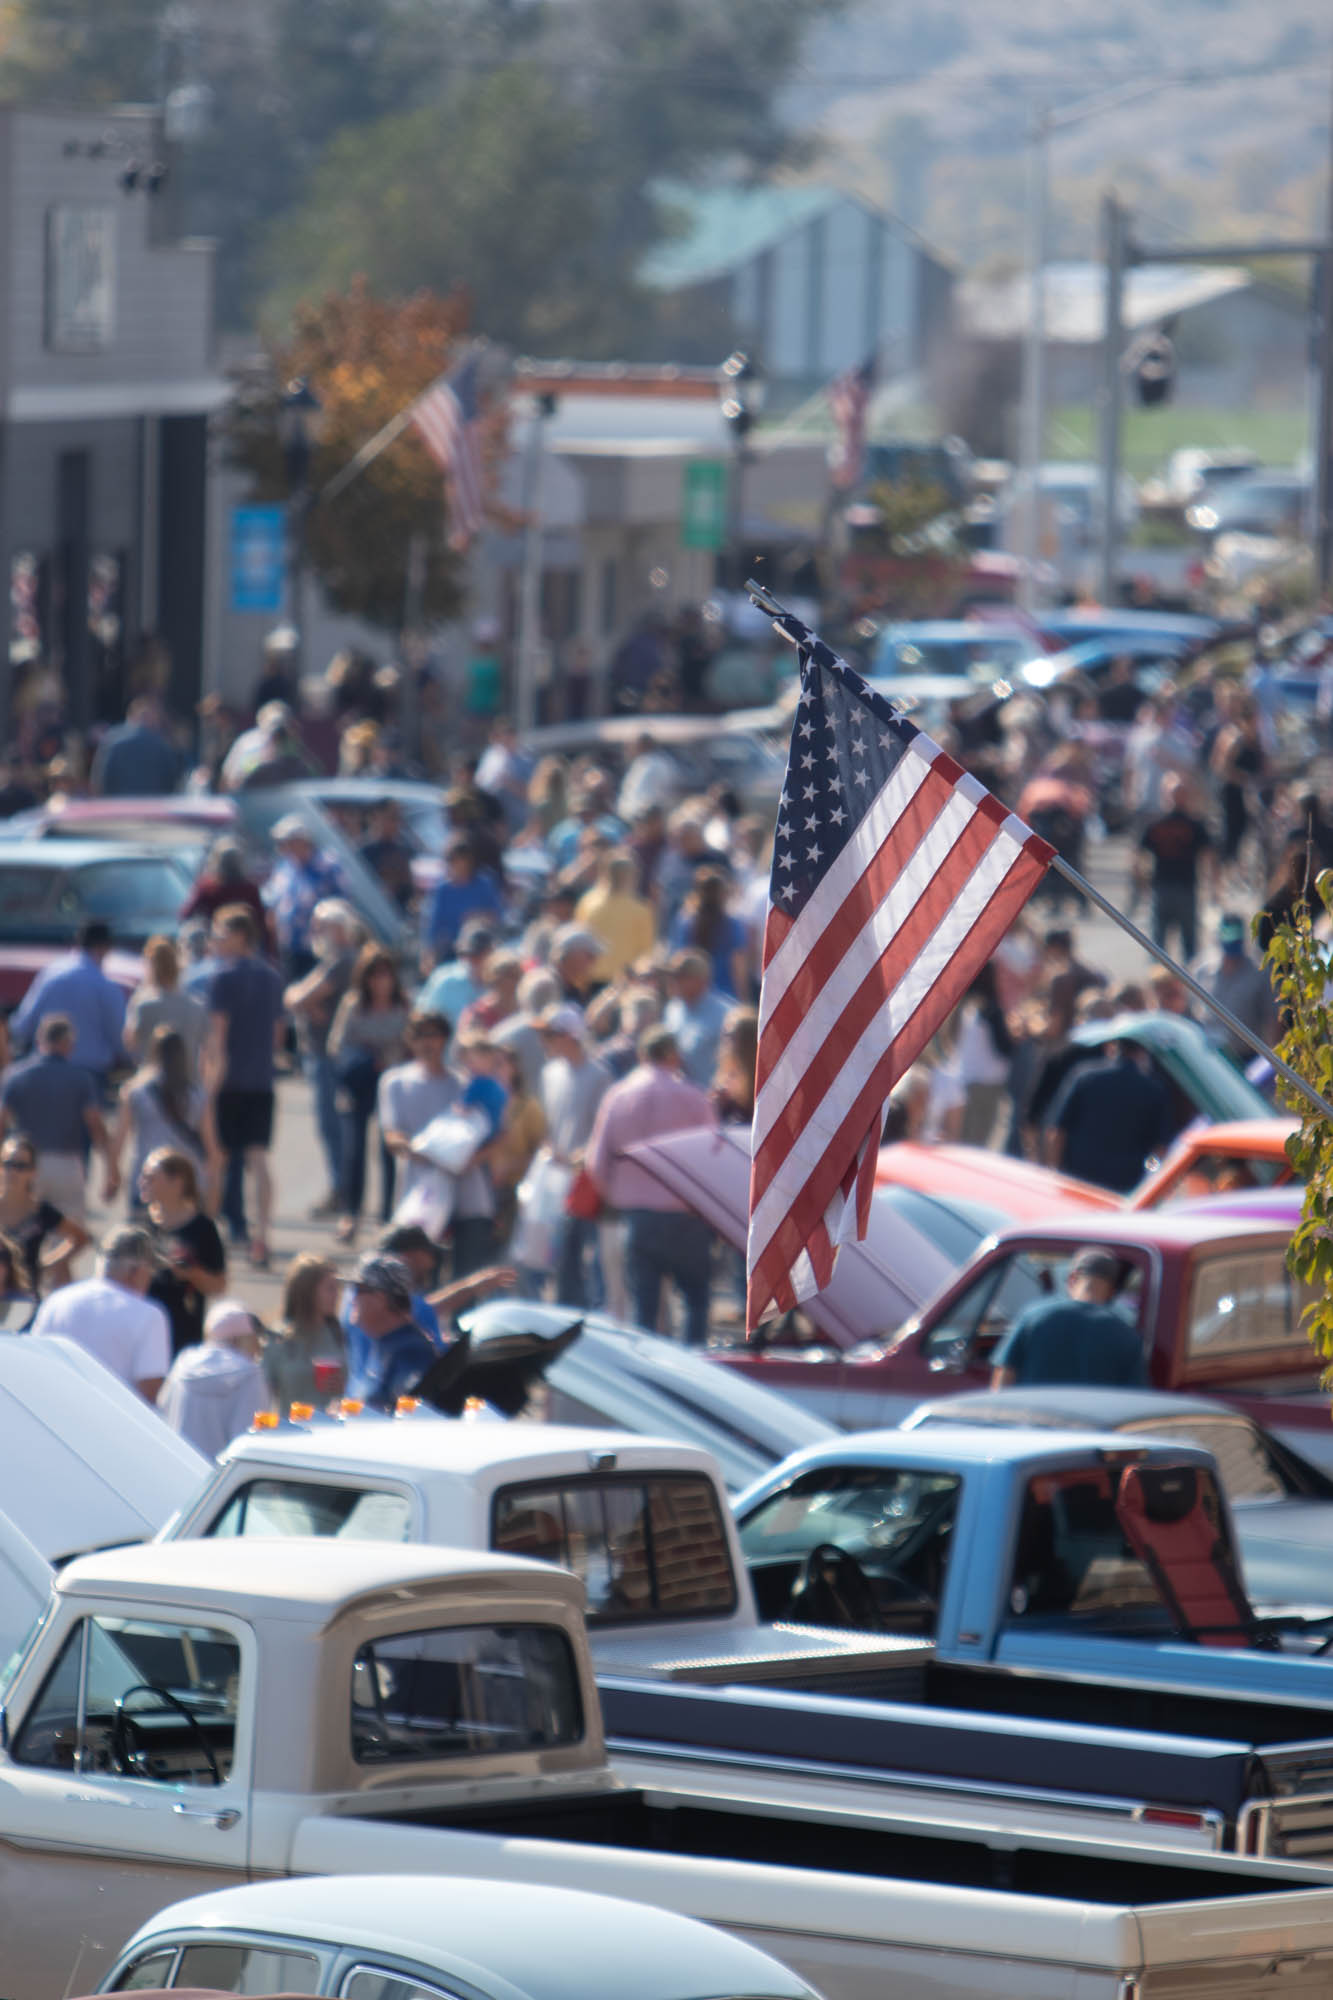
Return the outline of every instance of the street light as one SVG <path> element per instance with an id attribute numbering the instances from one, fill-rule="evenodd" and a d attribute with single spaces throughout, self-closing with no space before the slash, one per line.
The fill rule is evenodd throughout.
<path id="1" fill-rule="evenodd" d="M 766 387 L 761 370 L 746 352 L 736 349 L 719 368 L 718 387 L 720 411 L 732 441 L 732 463 L 729 494 L 725 584 L 739 590 L 745 577 L 743 538 L 743 497 L 744 471 L 749 459 L 747 439 L 762 409 Z"/>
<path id="2" fill-rule="evenodd" d="M 322 405 L 305 378 L 299 375 L 288 382 L 280 400 L 279 430 L 288 487 L 289 619 L 296 636 L 294 668 L 299 679 L 303 666 L 304 633 L 303 600 L 306 530 L 311 503 L 310 469 L 315 426 Z"/>

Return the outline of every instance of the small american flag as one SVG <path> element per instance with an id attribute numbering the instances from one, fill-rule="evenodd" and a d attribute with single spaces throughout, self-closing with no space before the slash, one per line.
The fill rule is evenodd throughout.
<path id="1" fill-rule="evenodd" d="M 831 460 L 831 475 L 834 485 L 844 489 L 859 483 L 863 467 L 869 406 L 876 380 L 876 360 L 873 354 L 856 368 L 846 371 L 835 379 L 827 392 L 838 433 L 837 441 Z"/>
<path id="2" fill-rule="evenodd" d="M 865 1235 L 886 1101 L 892 1089 L 956 1005 L 1046 871 L 1054 851 L 793 618 L 774 620 L 800 646 L 801 691 L 777 825 L 761 992 L 749 1225 L 747 1323 L 751 1331 L 771 1309 L 787 1310 L 830 1282 L 840 1242 Z"/>
<path id="3" fill-rule="evenodd" d="M 416 401 L 411 418 L 431 455 L 445 475 L 449 499 L 450 524 L 449 543 L 455 550 L 465 550 L 482 525 L 484 514 L 481 460 L 478 445 L 480 406 L 478 395 L 478 357 L 473 353 L 451 376 L 441 377 Z"/>

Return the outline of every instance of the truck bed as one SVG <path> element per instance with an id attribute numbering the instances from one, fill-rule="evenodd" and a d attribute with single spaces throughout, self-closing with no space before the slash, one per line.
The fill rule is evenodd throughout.
<path id="1" fill-rule="evenodd" d="M 1010 1844 L 911 1829 L 886 1830 L 859 1821 L 840 1825 L 833 1819 L 741 1811 L 708 1803 L 705 1795 L 630 1789 L 598 1795 L 384 1814 L 395 1824 L 713 1860 L 756 1864 L 1116 1906 L 1155 1905 L 1310 1891 L 1310 1876 L 1215 1862 L 1203 1865 L 1170 1854 L 1128 1858 L 1114 1849 L 1085 1851 L 1039 1840 Z"/>
<path id="2" fill-rule="evenodd" d="M 1333 1717 L 1326 1711 L 1223 1698 L 1106 1687 L 929 1663 L 923 1664 L 911 1695 L 891 1702 L 771 1690 L 659 1687 L 603 1676 L 598 1680 L 608 1741 L 613 1753 L 850 1775 L 895 1775 L 914 1783 L 1087 1801 L 1091 1811 L 1099 1804 L 1218 1817 L 1217 1834 L 1233 1845 L 1247 1802 L 1261 1797 L 1280 1801 L 1266 1834 L 1268 1853 L 1294 1860 L 1333 1862 Z"/>

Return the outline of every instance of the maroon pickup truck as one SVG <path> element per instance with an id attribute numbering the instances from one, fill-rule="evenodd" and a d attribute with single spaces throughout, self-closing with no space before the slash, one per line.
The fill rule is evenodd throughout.
<path id="1" fill-rule="evenodd" d="M 716 1358 L 851 1429 L 894 1425 L 919 1402 L 988 1385 L 991 1352 L 1023 1308 L 1061 1288 L 1069 1259 L 1084 1244 L 1109 1248 L 1121 1263 L 1118 1305 L 1139 1326 L 1148 1349 L 1151 1385 L 1232 1402 L 1325 1471 L 1333 1472 L 1333 1423 L 1317 1360 L 1298 1322 L 1308 1297 L 1285 1270 L 1291 1222 L 1198 1203 L 1186 1209 L 1053 1215 L 1049 1222 L 997 1230 L 906 1320 L 881 1288 L 878 1272 L 893 1268 L 893 1216 L 875 1206 L 867 1245 L 844 1249 L 833 1289 L 802 1309 L 820 1336 L 815 1343 L 753 1343 L 719 1351 Z M 698 1130 L 638 1144 L 634 1156 L 731 1243 L 743 1248 L 748 1200 L 748 1153 L 730 1134 Z"/>

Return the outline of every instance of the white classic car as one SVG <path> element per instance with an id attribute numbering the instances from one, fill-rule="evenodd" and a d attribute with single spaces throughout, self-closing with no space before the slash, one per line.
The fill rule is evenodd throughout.
<path id="1" fill-rule="evenodd" d="M 623 2000 L 631 1992 L 637 2000 L 818 2000 L 813 1988 L 757 1948 L 688 1917 L 604 1895 L 499 1882 L 432 1877 L 336 1876 L 229 1888 L 174 1904 L 140 1928 L 101 1987 L 100 1993 L 195 1989 L 234 1994 L 336 1995 L 341 2000 Z"/>

